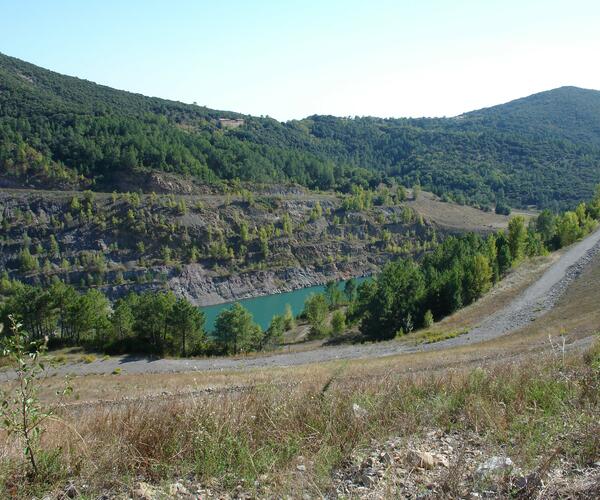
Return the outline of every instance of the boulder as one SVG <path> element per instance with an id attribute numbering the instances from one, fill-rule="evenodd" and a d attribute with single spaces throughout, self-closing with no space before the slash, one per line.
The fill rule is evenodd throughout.
<path id="1" fill-rule="evenodd" d="M 478 466 L 475 473 L 476 478 L 480 480 L 495 479 L 507 475 L 513 470 L 514 466 L 513 462 L 509 457 L 493 456 Z"/>

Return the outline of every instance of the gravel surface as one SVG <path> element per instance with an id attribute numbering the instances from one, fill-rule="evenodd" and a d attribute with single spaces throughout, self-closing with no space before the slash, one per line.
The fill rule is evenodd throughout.
<path id="1" fill-rule="evenodd" d="M 344 359 L 350 359 L 380 357 L 403 353 L 438 350 L 485 341 L 507 334 L 524 326 L 554 307 L 556 303 L 571 282 L 577 277 L 596 254 L 600 252 L 600 231 L 599 229 L 567 250 L 561 258 L 556 262 L 533 284 L 504 308 L 488 317 L 467 333 L 454 338 L 430 344 L 412 345 L 397 341 L 326 347 L 322 347 L 304 352 L 283 353 L 243 358 L 173 359 L 158 359 L 136 356 L 113 357 L 88 363 L 69 363 L 50 370 L 50 374 L 67 375 L 107 374 L 119 368 L 122 373 L 168 373 L 192 371 L 242 369 L 289 366 Z M 13 378 L 13 373 L 0 371 L 0 382 Z"/>

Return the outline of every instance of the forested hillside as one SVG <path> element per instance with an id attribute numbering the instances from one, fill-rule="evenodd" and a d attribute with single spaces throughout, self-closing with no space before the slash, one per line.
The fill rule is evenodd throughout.
<path id="1" fill-rule="evenodd" d="M 569 207 L 592 195 L 592 186 L 600 180 L 600 92 L 568 87 L 545 92 L 502 105 L 451 118 L 421 119 L 339 118 L 321 115 L 284 123 L 268 118 L 251 117 L 120 91 L 75 78 L 64 76 L 0 54 L 0 185 L 14 187 L 89 188 L 100 191 L 118 189 L 124 178 L 143 179 L 149 170 L 184 175 L 198 184 L 218 186 L 225 180 L 237 179 L 254 182 L 294 182 L 311 188 L 332 189 L 348 192 L 354 184 L 374 186 L 394 179 L 406 185 L 420 184 L 423 188 L 457 201 L 490 207 L 500 200 L 514 206 Z M 234 126 L 222 119 L 239 120 Z"/>

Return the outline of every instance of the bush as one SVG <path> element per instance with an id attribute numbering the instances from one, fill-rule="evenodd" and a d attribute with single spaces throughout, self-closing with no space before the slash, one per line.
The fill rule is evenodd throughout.
<path id="1" fill-rule="evenodd" d="M 431 310 L 427 310 L 424 316 L 423 321 L 423 328 L 427 328 L 431 327 L 434 323 L 434 318 L 432 313 Z"/>

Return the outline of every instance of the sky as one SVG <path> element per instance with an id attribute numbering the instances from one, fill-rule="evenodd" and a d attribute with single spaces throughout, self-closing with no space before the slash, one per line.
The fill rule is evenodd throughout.
<path id="1" fill-rule="evenodd" d="M 315 114 L 394 117 L 451 116 L 565 85 L 600 89 L 600 2 L 596 0 L 394 0 L 218 0 L 51 0 L 0 0 L 0 52 L 55 71 L 142 94 L 284 120 L 296 119 Z"/>

